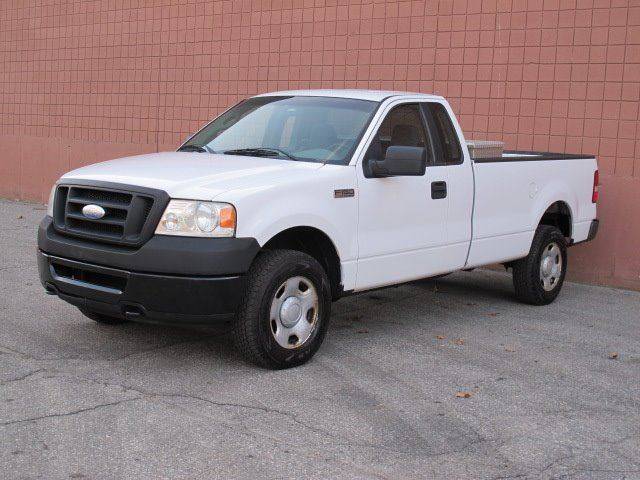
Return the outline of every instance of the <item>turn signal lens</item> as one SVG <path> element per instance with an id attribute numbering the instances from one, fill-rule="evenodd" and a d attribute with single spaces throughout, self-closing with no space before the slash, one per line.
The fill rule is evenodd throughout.
<path id="1" fill-rule="evenodd" d="M 233 229 L 235 232 L 236 222 L 236 212 L 234 207 L 229 205 L 220 209 L 219 224 L 221 228 L 229 229 Z"/>

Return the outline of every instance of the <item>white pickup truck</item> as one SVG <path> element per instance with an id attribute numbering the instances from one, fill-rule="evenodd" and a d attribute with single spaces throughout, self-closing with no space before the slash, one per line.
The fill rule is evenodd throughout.
<path id="1" fill-rule="evenodd" d="M 516 298 L 529 304 L 544 305 L 556 299 L 567 270 L 567 246 L 593 239 L 597 231 L 598 170 L 594 156 L 507 151 L 493 158 L 472 159 L 462 132 L 448 103 L 440 96 L 397 92 L 346 90 L 310 90 L 272 93 L 249 98 L 229 109 L 187 140 L 177 151 L 135 156 L 87 166 L 65 174 L 52 189 L 48 212 L 38 231 L 38 265 L 45 290 L 78 307 L 88 318 L 108 324 L 131 320 L 178 324 L 231 323 L 237 346 L 249 360 L 272 369 L 296 366 L 310 359 L 322 343 L 329 323 L 331 302 L 348 294 L 496 263 L 512 269 Z"/>

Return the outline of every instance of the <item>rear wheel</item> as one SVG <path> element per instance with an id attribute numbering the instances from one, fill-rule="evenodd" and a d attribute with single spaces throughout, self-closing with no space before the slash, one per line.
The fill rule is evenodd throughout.
<path id="1" fill-rule="evenodd" d="M 551 303 L 558 295 L 563 285 L 567 266 L 567 248 L 565 238 L 557 228 L 546 225 L 540 225 L 536 231 L 528 257 L 513 262 L 513 279 L 516 296 L 520 301 L 534 305 L 545 305 Z"/>
<path id="2" fill-rule="evenodd" d="M 312 257 L 301 252 L 290 250 L 273 250 L 263 252 L 255 261 L 248 274 L 245 292 L 234 328 L 234 337 L 236 345 L 245 358 L 254 363 L 264 367 L 276 369 L 293 367 L 304 363 L 312 357 L 321 345 L 327 330 L 330 315 L 331 299 L 329 280 L 322 266 Z"/>
<path id="3" fill-rule="evenodd" d="M 112 325 L 116 325 L 128 322 L 125 319 L 116 317 L 109 316 L 104 314 L 89 310 L 85 309 L 79 308 L 80 312 L 88 318 L 98 323 Z"/>

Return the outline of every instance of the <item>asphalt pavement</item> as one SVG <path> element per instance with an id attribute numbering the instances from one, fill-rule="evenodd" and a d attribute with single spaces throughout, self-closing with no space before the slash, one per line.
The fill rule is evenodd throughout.
<path id="1" fill-rule="evenodd" d="M 131 323 L 120 326 L 98 325 L 58 298 L 47 296 L 39 283 L 35 261 L 37 224 L 45 213 L 43 206 L 0 200 L 0 470 L 3 478 L 45 479 L 376 478 L 537 478 L 640 479 L 640 292 L 567 283 L 555 304 L 541 308 L 516 303 L 509 274 L 485 269 L 353 296 L 334 303 L 331 328 L 320 351 L 308 365 L 285 371 L 266 371 L 244 363 L 223 334 L 205 329 L 184 329 Z"/>

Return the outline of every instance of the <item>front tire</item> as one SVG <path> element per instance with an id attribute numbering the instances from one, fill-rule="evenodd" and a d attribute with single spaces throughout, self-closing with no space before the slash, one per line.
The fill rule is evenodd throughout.
<path id="1" fill-rule="evenodd" d="M 307 362 L 316 352 L 322 343 L 328 327 L 331 305 L 331 293 L 329 281 L 325 270 L 313 257 L 301 252 L 290 250 L 271 250 L 261 253 L 252 265 L 248 273 L 244 296 L 239 310 L 233 333 L 236 346 L 247 360 L 260 366 L 273 369 L 290 368 Z"/>
<path id="2" fill-rule="evenodd" d="M 513 280 L 516 296 L 520 301 L 533 305 L 545 305 L 553 302 L 558 295 L 562 287 L 566 273 L 567 265 L 567 247 L 565 238 L 556 227 L 545 225 L 541 225 L 537 228 L 528 257 L 513 262 Z"/>

